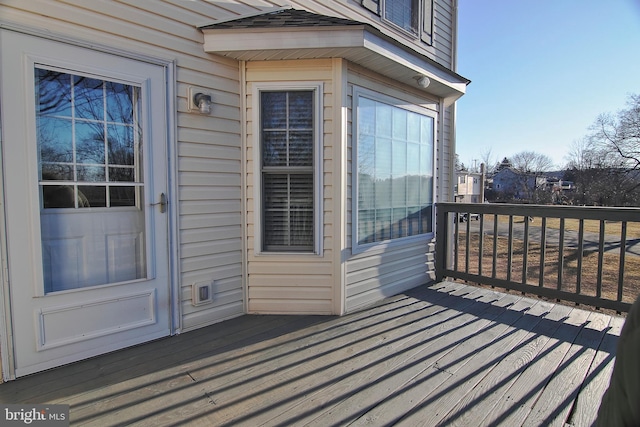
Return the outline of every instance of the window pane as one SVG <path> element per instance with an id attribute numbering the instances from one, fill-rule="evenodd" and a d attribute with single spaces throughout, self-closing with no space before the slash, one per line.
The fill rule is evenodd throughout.
<path id="1" fill-rule="evenodd" d="M 38 115 L 53 115 L 71 117 L 71 76 L 63 73 L 42 69 L 35 69 L 36 91 L 36 111 Z"/>
<path id="2" fill-rule="evenodd" d="M 261 92 L 261 107 L 262 129 L 278 129 L 285 128 L 287 120 L 286 109 L 286 92 Z"/>
<path id="3" fill-rule="evenodd" d="M 77 165 L 77 181 L 90 182 L 104 182 L 106 179 L 104 166 L 87 166 Z"/>
<path id="4" fill-rule="evenodd" d="M 119 167 L 109 167 L 109 181 L 114 182 L 135 182 L 135 172 L 133 168 Z"/>
<path id="5" fill-rule="evenodd" d="M 287 143 L 286 139 L 287 135 L 286 132 L 278 131 L 265 131 L 263 134 L 263 141 L 262 145 L 263 149 L 263 166 L 287 166 Z"/>
<path id="6" fill-rule="evenodd" d="M 106 187 L 100 186 L 84 186 L 78 185 L 78 201 L 79 207 L 106 207 Z"/>
<path id="7" fill-rule="evenodd" d="M 40 178 L 44 181 L 54 180 L 65 181 L 74 181 L 74 170 L 72 165 L 48 164 L 42 164 L 41 171 L 42 177 Z"/>
<path id="8" fill-rule="evenodd" d="M 289 127 L 292 129 L 312 129 L 313 123 L 313 93 L 309 91 L 301 91 L 297 92 L 289 92 Z"/>
<path id="9" fill-rule="evenodd" d="M 109 187 L 110 206 L 114 207 L 119 206 L 136 206 L 136 201 L 135 194 L 136 188 L 132 186 L 121 187 L 120 186 L 116 187 Z"/>
<path id="10" fill-rule="evenodd" d="M 265 247 L 313 247 L 313 219 L 314 215 L 313 206 L 313 174 L 264 174 L 263 179 L 264 207 L 264 241 Z"/>
<path id="11" fill-rule="evenodd" d="M 37 136 L 40 147 L 41 162 L 73 162 L 72 120 L 47 117 L 39 117 L 37 121 Z"/>
<path id="12" fill-rule="evenodd" d="M 377 179 L 387 179 L 391 177 L 392 144 L 392 141 L 389 139 L 377 138 L 375 148 L 375 175 Z"/>
<path id="13" fill-rule="evenodd" d="M 76 147 L 76 161 L 79 163 L 104 164 L 105 160 L 104 132 L 102 126 L 92 123 L 78 122 L 75 127 Z"/>
<path id="14" fill-rule="evenodd" d="M 407 138 L 407 111 L 398 108 L 394 108 L 393 111 L 392 123 L 393 131 L 393 139 L 405 141 Z"/>
<path id="15" fill-rule="evenodd" d="M 289 166 L 313 166 L 313 131 L 307 131 L 305 132 L 290 132 L 289 149 Z"/>
<path id="16" fill-rule="evenodd" d="M 108 163 L 114 165 L 134 165 L 134 138 L 133 129 L 131 126 L 121 125 L 114 125 L 112 124 L 107 126 L 108 144 Z"/>
<path id="17" fill-rule="evenodd" d="M 75 208 L 75 195 L 73 186 L 65 185 L 61 185 L 59 186 L 42 186 L 42 201 L 44 209 L 53 208 Z"/>
<path id="18" fill-rule="evenodd" d="M 79 76 L 75 76 L 74 81 L 74 97 L 75 113 L 77 118 L 97 120 L 104 120 L 104 100 L 103 81 L 101 80 Z"/>
<path id="19" fill-rule="evenodd" d="M 133 106 L 134 88 L 130 86 L 113 82 L 106 82 L 106 86 L 107 104 L 106 104 L 108 120 L 113 122 L 130 124 L 133 123 L 134 115 Z"/>

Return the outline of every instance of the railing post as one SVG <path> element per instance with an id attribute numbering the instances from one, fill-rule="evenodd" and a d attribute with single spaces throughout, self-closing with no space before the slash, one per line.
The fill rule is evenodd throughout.
<path id="1" fill-rule="evenodd" d="M 446 231 L 448 227 L 447 220 L 448 216 L 446 210 L 436 203 L 436 252 L 435 256 L 436 280 L 440 282 L 444 280 L 444 275 L 447 259 L 448 241 L 448 236 Z"/>

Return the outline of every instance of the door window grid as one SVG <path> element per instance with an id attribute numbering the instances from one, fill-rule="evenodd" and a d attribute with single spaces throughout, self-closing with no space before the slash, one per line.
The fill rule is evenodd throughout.
<path id="1" fill-rule="evenodd" d="M 138 206 L 142 196 L 143 186 L 141 164 L 138 154 L 141 148 L 138 105 L 139 87 L 43 68 L 35 67 L 37 128 L 40 162 L 40 183 L 43 208 L 72 208 L 97 207 Z"/>

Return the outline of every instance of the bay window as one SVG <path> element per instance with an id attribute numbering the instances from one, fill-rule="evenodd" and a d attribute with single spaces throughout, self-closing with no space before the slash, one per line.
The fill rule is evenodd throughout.
<path id="1" fill-rule="evenodd" d="M 354 247 L 397 239 L 433 233 L 433 190 L 435 114 L 425 109 L 384 98 L 362 91 L 354 96 L 357 112 L 356 124 L 357 128 L 355 158 L 357 170 L 356 198 L 354 202 L 355 223 L 354 238 Z"/>

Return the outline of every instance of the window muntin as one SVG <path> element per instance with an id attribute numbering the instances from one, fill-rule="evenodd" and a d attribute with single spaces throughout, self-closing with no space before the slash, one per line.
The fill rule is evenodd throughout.
<path id="1" fill-rule="evenodd" d="M 357 177 L 356 237 L 354 241 L 356 246 L 370 244 L 429 233 L 433 233 L 433 187 L 434 117 L 378 100 L 373 97 L 358 95 L 356 99 L 357 105 L 357 145 L 356 149 Z"/>
<path id="2" fill-rule="evenodd" d="M 39 183 L 43 209 L 101 207 L 138 206 L 143 189 L 141 160 L 139 156 L 142 142 L 139 121 L 139 87 L 45 68 L 35 67 L 37 137 L 39 149 Z"/>
<path id="3" fill-rule="evenodd" d="M 315 248 L 315 209 L 314 202 L 315 176 L 314 169 L 315 121 L 315 90 L 262 90 L 260 94 L 260 114 L 262 201 L 262 251 L 288 251 L 313 252 Z"/>

